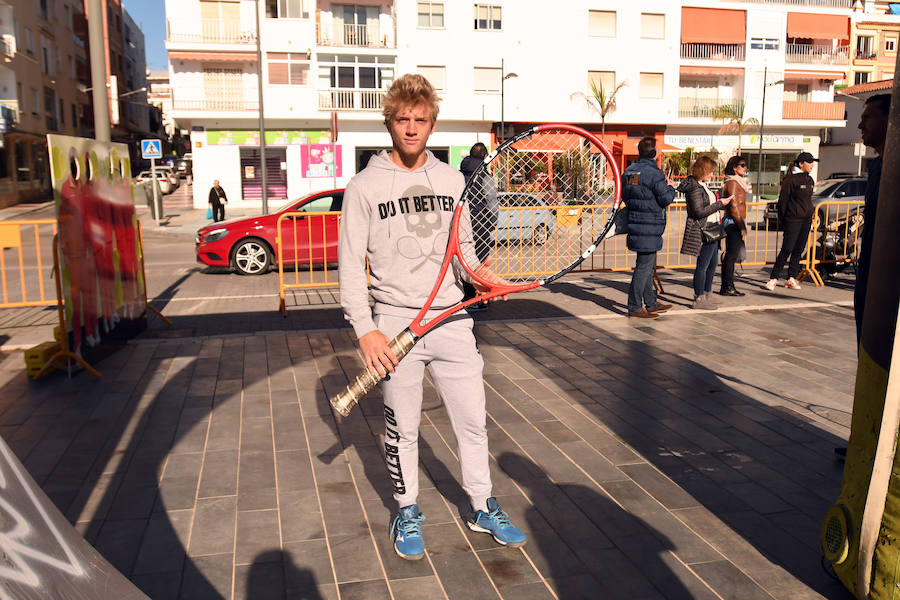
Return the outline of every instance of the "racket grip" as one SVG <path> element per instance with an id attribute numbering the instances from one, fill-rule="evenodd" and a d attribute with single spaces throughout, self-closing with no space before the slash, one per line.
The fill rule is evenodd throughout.
<path id="1" fill-rule="evenodd" d="M 330 399 L 331 406 L 344 417 L 348 417 L 352 409 L 364 396 L 382 380 L 381 376 L 372 374 L 367 367 L 341 392 Z M 389 342 L 389 346 L 399 361 L 407 354 L 417 341 L 417 337 L 408 327 Z"/>

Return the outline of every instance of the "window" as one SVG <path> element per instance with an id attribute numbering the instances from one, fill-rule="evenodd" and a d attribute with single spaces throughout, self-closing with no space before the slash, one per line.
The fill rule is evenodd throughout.
<path id="1" fill-rule="evenodd" d="M 641 13 L 641 37 L 647 39 L 665 39 L 665 14 Z"/>
<path id="2" fill-rule="evenodd" d="M 65 104 L 63 99 L 59 97 L 58 103 L 59 101 L 59 109 L 58 113 L 61 126 L 65 124 Z"/>
<path id="3" fill-rule="evenodd" d="M 444 4 L 441 2 L 418 2 L 418 27 L 423 28 L 444 28 Z"/>
<path id="4" fill-rule="evenodd" d="M 275 85 L 309 85 L 309 61 L 306 53 L 276 53 L 266 52 L 268 63 L 268 83 Z"/>
<path id="5" fill-rule="evenodd" d="M 615 11 L 605 11 L 589 10 L 588 21 L 588 35 L 598 37 L 616 37 L 617 20 Z"/>
<path id="6" fill-rule="evenodd" d="M 48 4 L 48 0 L 39 0 L 39 12 L 41 17 L 45 20 L 49 20 Z"/>
<path id="7" fill-rule="evenodd" d="M 857 36 L 857 46 L 856 59 L 869 59 L 875 57 L 874 44 L 874 36 Z"/>
<path id="8" fill-rule="evenodd" d="M 77 128 L 78 124 L 78 109 L 77 104 L 73 103 L 71 105 L 71 119 L 73 128 Z"/>
<path id="9" fill-rule="evenodd" d="M 501 84 L 501 69 L 492 67 L 474 67 L 474 91 L 500 92 Z"/>
<path id="10" fill-rule="evenodd" d="M 884 50 L 886 52 L 895 52 L 897 47 L 897 43 L 898 37 L 885 37 L 885 41 Z"/>
<path id="11" fill-rule="evenodd" d="M 271 18 L 283 18 L 308 19 L 310 12 L 309 7 L 311 0 L 266 0 L 266 17 Z"/>
<path id="12" fill-rule="evenodd" d="M 353 46 L 361 46 L 378 45 L 381 39 L 379 13 L 379 7 L 375 6 L 347 5 L 331 4 L 335 31 L 335 39 L 344 45 Z"/>
<path id="13" fill-rule="evenodd" d="M 319 54 L 318 59 L 320 88 L 330 88 L 385 89 L 393 82 L 395 71 L 395 58 L 391 56 L 351 55 L 333 55 Z"/>
<path id="14" fill-rule="evenodd" d="M 663 83 L 664 79 L 662 73 L 646 73 L 642 72 L 640 75 L 640 97 L 643 98 L 654 99 L 663 97 Z"/>
<path id="15" fill-rule="evenodd" d="M 496 5 L 474 4 L 474 30 L 500 30 L 502 26 L 501 7 Z"/>
<path id="16" fill-rule="evenodd" d="M 67 29 L 72 30 L 73 28 L 72 13 L 71 8 L 67 3 L 64 7 L 64 14 L 65 22 Z"/>
<path id="17" fill-rule="evenodd" d="M 763 38 L 753 37 L 751 40 L 751 49 L 766 50 L 779 50 L 780 46 L 780 40 L 776 38 Z"/>
<path id="18" fill-rule="evenodd" d="M 860 84 L 869 82 L 870 78 L 870 73 L 862 71 L 857 71 L 854 76 L 854 84 Z"/>
<path id="19" fill-rule="evenodd" d="M 19 105 L 19 109 L 23 115 L 26 111 L 25 99 L 22 82 L 17 82 L 17 97 Z"/>
<path id="20" fill-rule="evenodd" d="M 884 72 L 882 78 L 884 80 L 891 79 L 891 81 L 894 77 L 894 72 Z"/>
<path id="21" fill-rule="evenodd" d="M 32 106 L 31 114 L 38 116 L 40 113 L 40 99 L 38 90 L 35 88 L 31 88 L 31 92 L 32 100 L 31 104 Z"/>
<path id="22" fill-rule="evenodd" d="M 35 52 L 34 37 L 33 33 L 29 28 L 25 28 L 25 41 L 26 53 L 33 58 L 35 57 Z"/>
<path id="23" fill-rule="evenodd" d="M 446 90 L 446 66 L 429 66 L 419 65 L 417 68 L 417 72 L 428 80 L 437 91 L 442 91 Z"/>
<path id="24" fill-rule="evenodd" d="M 588 80 L 589 84 L 592 83 L 602 87 L 607 94 L 612 92 L 616 84 L 614 71 L 588 71 Z"/>

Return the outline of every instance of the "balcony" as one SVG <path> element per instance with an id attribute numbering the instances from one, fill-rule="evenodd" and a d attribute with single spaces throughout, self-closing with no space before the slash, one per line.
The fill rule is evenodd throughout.
<path id="1" fill-rule="evenodd" d="M 13 99 L 5 100 L 0 99 L 0 133 L 8 131 L 14 130 L 18 121 L 19 108 L 18 107 L 18 101 Z"/>
<path id="2" fill-rule="evenodd" d="M 0 52 L 6 61 L 7 62 L 15 57 L 16 53 L 16 39 L 14 35 L 10 34 L 3 34 L 0 38 Z"/>
<path id="3" fill-rule="evenodd" d="M 718 44 L 696 43 L 681 43 L 681 59 L 688 59 L 712 60 L 721 61 L 743 61 L 745 54 L 745 45 L 739 44 Z"/>
<path id="4" fill-rule="evenodd" d="M 713 114 L 716 108 L 727 104 L 733 100 L 707 98 L 679 97 L 678 116 L 682 118 L 698 118 L 713 119 Z"/>
<path id="5" fill-rule="evenodd" d="M 172 90 L 173 109 L 177 111 L 241 112 L 258 112 L 258 103 L 257 88 L 238 88 L 230 89 L 226 87 L 218 88 L 189 88 L 179 87 Z"/>
<path id="6" fill-rule="evenodd" d="M 788 43 L 786 46 L 786 62 L 790 63 L 811 64 L 844 65 L 849 64 L 849 46 L 841 46 L 836 49 L 829 45 L 819 45 Z"/>
<path id="7" fill-rule="evenodd" d="M 851 8 L 854 0 L 740 0 L 744 2 L 755 4 L 786 5 L 792 6 L 811 7 L 844 8 L 847 9 Z"/>
<path id="8" fill-rule="evenodd" d="M 335 88 L 333 89 L 319 90 L 318 110 L 378 111 L 382 109 L 385 90 L 375 89 L 363 89 Z"/>
<path id="9" fill-rule="evenodd" d="M 256 44 L 255 26 L 242 25 L 240 21 L 234 21 L 214 19 L 200 19 L 198 28 L 197 23 L 188 21 L 173 27 L 172 21 L 167 22 L 168 35 L 167 40 L 172 42 L 231 44 Z"/>
<path id="10" fill-rule="evenodd" d="M 362 47 L 369 48 L 386 48 L 393 47 L 387 34 L 382 35 L 380 26 L 371 27 L 364 25 L 343 24 L 345 25 L 335 25 L 332 32 L 327 28 L 317 26 L 317 44 L 323 46 Z"/>
<path id="11" fill-rule="evenodd" d="M 843 120 L 845 112 L 844 103 L 838 102 L 815 102 L 793 101 L 783 101 L 782 119 L 828 120 Z"/>

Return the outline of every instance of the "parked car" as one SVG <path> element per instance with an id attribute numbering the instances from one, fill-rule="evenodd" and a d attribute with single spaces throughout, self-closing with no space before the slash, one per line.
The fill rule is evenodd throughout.
<path id="1" fill-rule="evenodd" d="M 864 201 L 867 180 L 862 177 L 851 177 L 836 179 L 827 179 L 819 182 L 814 187 L 812 200 L 814 207 L 818 207 L 822 202 L 832 200 Z M 765 211 L 765 219 L 770 226 L 775 224 L 778 218 L 777 207 L 777 202 L 768 202 Z M 820 211 L 820 221 L 825 216 Z"/>
<path id="2" fill-rule="evenodd" d="M 179 177 L 183 179 L 192 174 L 192 160 L 185 158 L 179 158 L 174 162 L 175 171 Z"/>
<path id="3" fill-rule="evenodd" d="M 206 265 L 228 267 L 243 275 L 258 275 L 266 273 L 275 263 L 278 255 L 277 236 L 277 222 L 284 213 L 293 211 L 310 212 L 341 211 L 343 189 L 312 193 L 299 199 L 293 200 L 271 214 L 223 221 L 200 228 L 196 237 L 195 252 L 197 261 Z M 283 259 L 284 265 L 303 264 L 321 264 L 337 261 L 337 249 L 339 220 L 337 215 L 301 216 L 286 217 L 282 222 Z"/>
<path id="4" fill-rule="evenodd" d="M 161 167 L 157 166 L 157 173 L 161 172 L 165 173 L 170 182 L 173 191 L 180 186 L 180 180 L 173 167 L 167 166 Z"/>
<path id="5" fill-rule="evenodd" d="M 555 210 L 549 207 L 545 200 L 536 194 L 519 192 L 500 192 L 498 195 L 499 211 L 496 236 L 496 241 L 530 240 L 537 244 L 544 244 L 552 233 L 555 222 Z"/>
<path id="6" fill-rule="evenodd" d="M 168 175 L 157 168 L 156 176 L 160 191 L 161 194 L 168 194 L 172 192 L 174 188 Z M 135 177 L 135 181 L 139 183 L 146 182 L 151 182 L 153 178 L 150 170 L 139 172 L 138 177 Z"/>

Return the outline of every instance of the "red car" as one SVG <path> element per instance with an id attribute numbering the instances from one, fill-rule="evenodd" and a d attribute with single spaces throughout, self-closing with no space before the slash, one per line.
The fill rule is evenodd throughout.
<path id="1" fill-rule="evenodd" d="M 219 222 L 208 225 L 197 231 L 195 251 L 198 262 L 212 266 L 230 267 L 243 275 L 257 275 L 265 273 L 275 264 L 278 254 L 276 225 L 280 216 L 287 212 L 313 212 L 340 211 L 343 198 L 343 188 L 309 194 L 301 199 L 292 201 L 271 214 Z M 292 265 L 298 262 L 317 264 L 337 261 L 337 249 L 339 222 L 338 215 L 285 217 L 281 223 L 283 246 L 283 261 L 285 265 Z"/>

